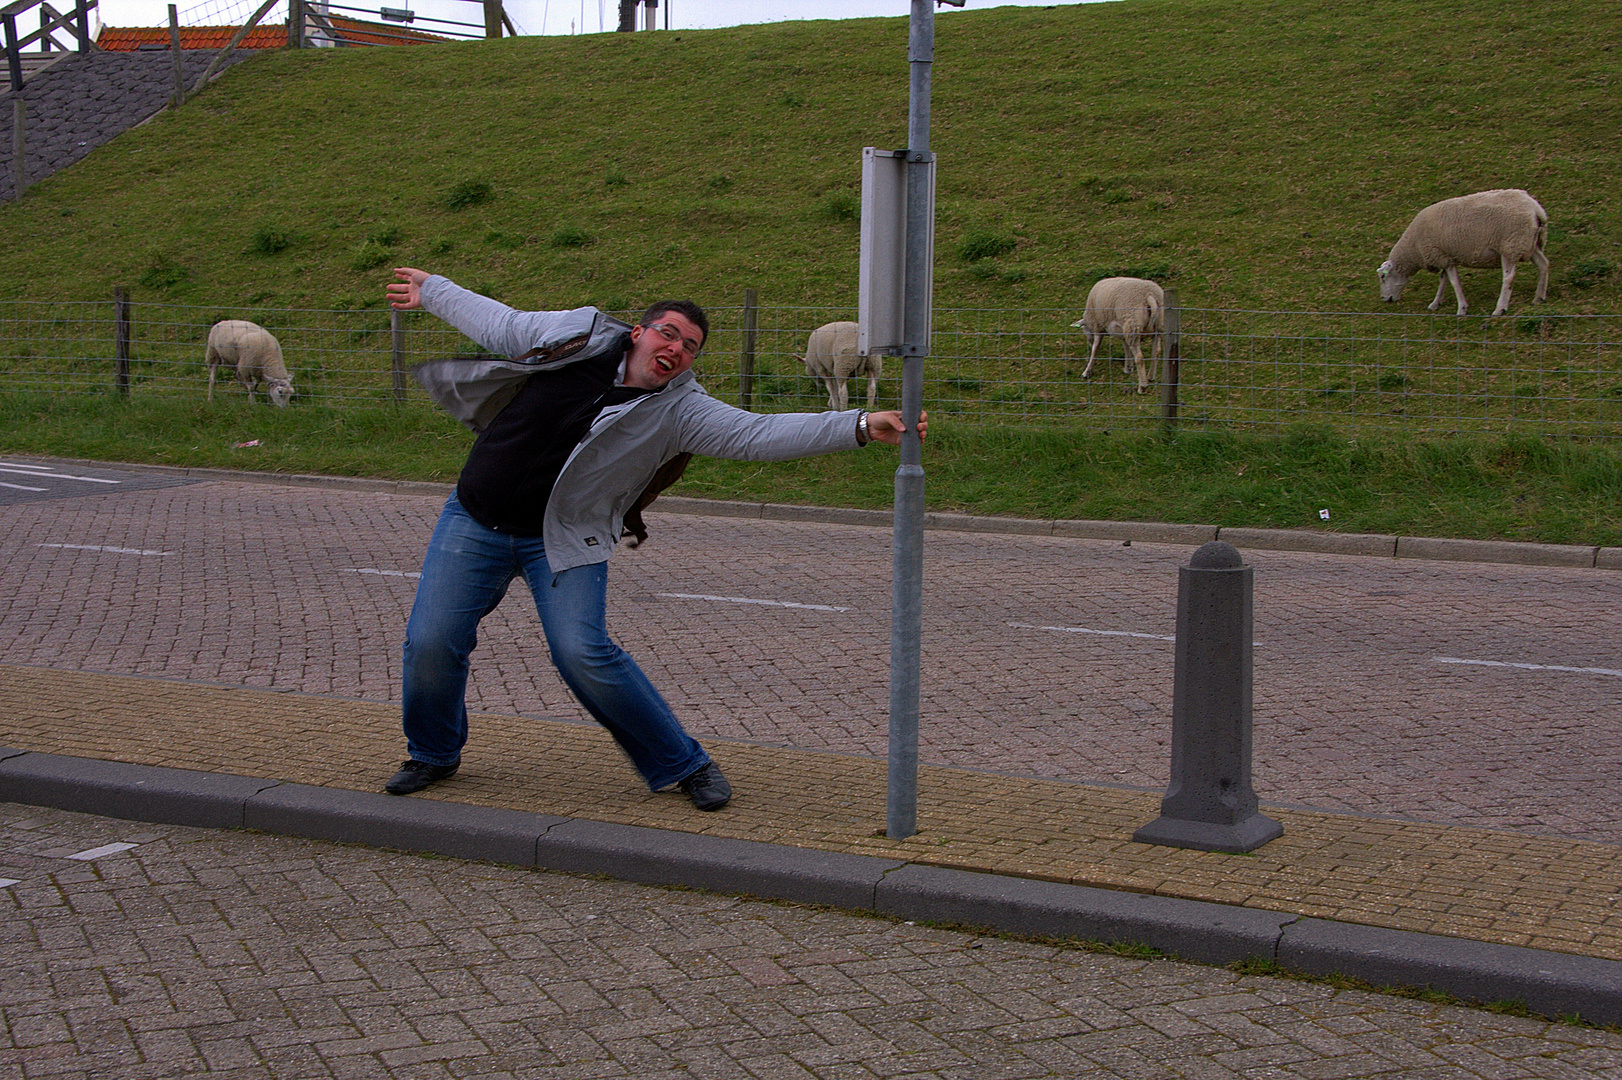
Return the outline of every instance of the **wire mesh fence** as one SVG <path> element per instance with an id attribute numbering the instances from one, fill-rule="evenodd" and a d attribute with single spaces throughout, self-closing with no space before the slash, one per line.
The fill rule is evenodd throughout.
<path id="1" fill-rule="evenodd" d="M 1182 309 L 1177 419 L 1185 426 L 1268 432 L 1301 423 L 1327 424 L 1344 431 L 1380 429 L 1426 434 L 1519 432 L 1612 439 L 1622 435 L 1622 316 L 1516 316 L 1489 318 L 1430 315 Z M 394 333 L 389 310 L 298 310 L 143 303 L 133 307 L 124 380 L 120 381 L 115 312 L 112 302 L 0 302 L 0 393 L 81 394 L 200 397 L 207 388 L 205 345 L 211 324 L 225 318 L 249 319 L 277 336 L 296 386 L 295 407 L 431 407 L 405 373 L 421 361 L 477 348 L 433 316 L 405 312 Z M 936 309 L 932 353 L 925 361 L 925 402 L 932 416 L 986 424 L 1017 421 L 1124 430 L 1162 422 L 1158 394 L 1138 394 L 1136 379 L 1125 375 L 1119 340 L 1106 341 L 1092 379 L 1081 379 L 1088 347 L 1072 311 L 1055 309 Z M 799 359 L 813 328 L 855 315 L 840 308 L 764 306 L 753 311 L 753 362 L 746 365 L 745 308 L 711 308 L 712 333 L 697 367 L 702 383 L 721 399 L 763 411 L 815 411 L 829 407 L 827 391 Z M 881 378 L 876 407 L 898 407 L 901 363 L 891 359 Z M 852 380 L 851 404 L 865 404 L 865 380 Z"/>

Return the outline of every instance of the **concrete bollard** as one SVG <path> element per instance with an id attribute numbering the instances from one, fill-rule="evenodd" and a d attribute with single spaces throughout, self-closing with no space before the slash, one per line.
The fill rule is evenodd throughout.
<path id="1" fill-rule="evenodd" d="M 1261 814 L 1252 785 L 1253 569 L 1244 565 L 1238 551 L 1226 542 L 1214 541 L 1201 546 L 1179 573 L 1173 698 L 1171 780 L 1161 805 L 1161 817 L 1134 832 L 1134 841 L 1208 851 L 1249 852 L 1282 835 L 1282 824 Z"/>

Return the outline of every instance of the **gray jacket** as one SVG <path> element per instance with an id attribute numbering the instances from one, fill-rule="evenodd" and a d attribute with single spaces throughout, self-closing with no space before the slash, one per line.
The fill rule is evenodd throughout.
<path id="1" fill-rule="evenodd" d="M 740 460 L 773 462 L 857 447 L 856 411 L 759 415 L 719 402 L 706 392 L 689 369 L 661 389 L 603 410 L 566 462 L 551 493 L 542 523 L 548 563 L 554 572 L 607 560 L 621 533 L 624 515 L 662 463 L 683 452 Z M 551 360 L 439 360 L 418 366 L 414 373 L 435 400 L 471 428 L 480 429 L 510 400 L 519 383 L 532 374 L 601 353 L 625 327 L 593 308 L 554 312 L 522 312 L 460 287 L 436 274 L 420 286 L 421 305 L 491 353 L 513 358 L 587 338 L 585 345 Z"/>

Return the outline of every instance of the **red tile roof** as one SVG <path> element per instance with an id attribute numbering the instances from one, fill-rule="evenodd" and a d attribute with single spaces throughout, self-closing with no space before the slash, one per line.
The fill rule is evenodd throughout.
<path id="1" fill-rule="evenodd" d="M 352 45 L 395 45 L 450 41 L 455 39 L 385 23 L 364 22 L 330 15 L 329 20 L 340 41 Z M 106 51 L 132 51 L 157 48 L 167 49 L 170 45 L 169 27 L 141 28 L 116 28 L 103 26 L 95 44 Z M 234 26 L 180 27 L 181 46 L 183 50 L 201 49 L 216 50 L 224 47 L 239 28 Z M 241 49 L 283 48 L 287 43 L 287 28 L 285 24 L 255 26 L 237 46 Z"/>
<path id="2" fill-rule="evenodd" d="M 118 28 L 103 26 L 95 43 L 106 51 L 136 51 L 144 47 L 160 47 L 166 49 L 170 47 L 170 31 L 168 27 L 145 28 Z M 183 50 L 223 48 L 239 28 L 232 26 L 180 27 L 181 46 Z M 285 25 L 261 25 L 251 30 L 237 47 L 244 49 L 280 48 L 287 44 L 287 29 Z"/>

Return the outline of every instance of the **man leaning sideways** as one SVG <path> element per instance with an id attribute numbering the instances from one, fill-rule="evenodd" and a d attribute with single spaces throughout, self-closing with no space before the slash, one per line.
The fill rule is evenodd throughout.
<path id="1" fill-rule="evenodd" d="M 690 300 L 663 301 L 650 306 L 633 327 L 590 307 L 567 311 L 521 312 L 418 269 L 400 267 L 387 291 L 393 309 L 423 309 L 446 321 L 493 356 L 447 358 L 419 366 L 417 378 L 437 401 L 478 434 L 429 542 L 404 643 L 403 724 L 409 758 L 385 786 L 392 794 L 409 794 L 456 773 L 468 734 L 465 689 L 479 622 L 497 606 L 512 579 L 522 575 L 535 601 L 553 664 L 576 698 L 611 734 L 654 792 L 677 784 L 699 810 L 718 810 L 732 798 L 730 784 L 633 659 L 608 636 L 606 624 L 607 560 L 657 471 L 684 453 L 748 460 L 784 460 L 861 446 L 872 440 L 898 445 L 905 429 L 900 413 L 862 411 L 761 415 L 710 398 L 690 370 L 709 334 L 706 314 Z"/>

